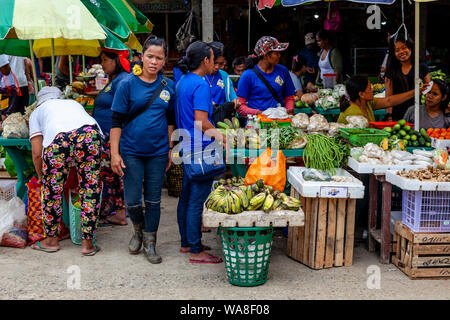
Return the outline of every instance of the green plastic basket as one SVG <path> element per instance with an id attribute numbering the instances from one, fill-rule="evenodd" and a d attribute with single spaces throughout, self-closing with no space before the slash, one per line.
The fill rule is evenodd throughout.
<path id="1" fill-rule="evenodd" d="M 222 248 L 225 261 L 225 265 L 228 281 L 233 285 L 246 287 L 262 285 L 267 281 L 267 277 L 271 252 L 273 233 L 273 227 L 232 228 L 227 228 L 219 227 L 218 230 L 222 243 Z"/>
<path id="2" fill-rule="evenodd" d="M 368 129 L 346 128 L 341 128 L 339 129 L 341 137 L 342 137 L 350 142 L 351 145 L 364 147 L 368 143 L 373 143 L 379 145 L 383 139 L 389 137 L 389 133 L 378 129 L 371 129 L 373 128 Z"/>
<path id="3" fill-rule="evenodd" d="M 72 242 L 77 245 L 81 245 L 82 241 L 81 220 L 81 209 L 78 209 L 73 206 L 71 195 L 71 192 L 69 192 L 69 216 L 70 234 Z M 95 233 L 93 238 L 93 242 L 95 243 L 96 237 L 96 233 Z M 101 196 L 99 201 L 101 202 Z M 98 218 L 97 220 L 97 226 L 98 224 Z"/>
<path id="4" fill-rule="evenodd" d="M 272 122 L 271 121 L 267 122 L 261 121 L 260 122 L 261 129 L 267 129 L 271 127 L 272 126 Z M 291 122 L 281 121 L 278 122 L 278 127 L 287 127 L 291 126 Z"/>

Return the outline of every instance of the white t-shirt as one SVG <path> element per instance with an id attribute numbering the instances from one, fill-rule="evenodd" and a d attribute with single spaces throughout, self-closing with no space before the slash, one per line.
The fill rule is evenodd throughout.
<path id="1" fill-rule="evenodd" d="M 12 71 L 16 77 L 19 85 L 20 87 L 24 87 L 28 85 L 28 83 L 25 72 L 25 67 L 24 63 L 25 59 L 24 57 L 10 56 L 9 57 L 9 63 Z"/>
<path id="2" fill-rule="evenodd" d="M 297 75 L 290 71 L 289 72 L 289 73 L 291 77 L 293 83 L 296 91 L 302 90 L 303 91 L 302 85 L 300 80 L 297 76 Z"/>
<path id="3" fill-rule="evenodd" d="M 43 135 L 43 147 L 45 148 L 49 146 L 57 135 L 60 133 L 68 132 L 82 127 L 86 125 L 97 125 L 97 121 L 87 113 L 81 104 L 73 100 L 53 99 L 45 102 L 36 108 L 31 114 L 29 122 L 30 136 L 30 141 L 33 137 Z M 103 135 L 100 128 L 99 126 L 99 132 Z"/>
<path id="4" fill-rule="evenodd" d="M 320 56 L 319 61 L 319 63 L 318 63 L 320 70 L 320 76 L 323 81 L 323 74 L 331 74 L 335 73 L 335 72 L 331 65 L 330 61 L 330 57 L 329 57 L 331 50 L 329 50 L 324 60 L 322 60 Z"/>

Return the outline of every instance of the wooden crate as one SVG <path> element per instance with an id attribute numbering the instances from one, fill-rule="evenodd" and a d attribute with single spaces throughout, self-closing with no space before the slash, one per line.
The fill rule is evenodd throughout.
<path id="1" fill-rule="evenodd" d="M 395 247 L 396 253 L 392 258 L 392 262 L 411 279 L 450 279 L 450 233 L 422 233 L 414 232 L 398 220 L 395 225 L 394 240 L 398 243 Z"/>
<path id="2" fill-rule="evenodd" d="M 355 215 L 356 199 L 316 198 L 307 198 L 301 197 L 295 189 L 291 187 L 291 195 L 301 200 L 303 210 L 305 215 L 303 227 L 289 227 L 288 237 L 287 255 L 292 258 L 314 269 L 319 269 L 343 266 L 351 266 L 353 262 L 354 232 L 355 226 Z"/>

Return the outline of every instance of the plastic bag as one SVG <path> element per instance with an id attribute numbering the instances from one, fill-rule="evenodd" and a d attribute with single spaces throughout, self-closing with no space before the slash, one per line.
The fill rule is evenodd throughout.
<path id="1" fill-rule="evenodd" d="M 9 139 L 23 139 L 28 138 L 29 134 L 29 130 L 26 121 L 20 112 L 17 112 L 10 115 L 4 120 L 2 124 L 3 130 L 2 136 Z"/>
<path id="2" fill-rule="evenodd" d="M 19 197 L 15 197 L 8 201 L 1 200 L 0 207 L 0 246 L 4 246 L 20 248 L 25 248 L 27 240 L 26 228 L 26 224 L 25 205 Z"/>
<path id="3" fill-rule="evenodd" d="M 286 108 L 282 107 L 277 107 L 279 108 L 269 108 L 263 112 L 261 113 L 266 116 L 270 119 L 285 119 L 289 118 Z"/>
<path id="4" fill-rule="evenodd" d="M 349 125 L 348 127 L 351 128 L 357 128 L 362 129 L 367 128 L 369 127 L 369 123 L 367 119 L 363 116 L 359 116 L 358 115 L 354 116 L 347 116 L 346 119 Z"/>
<path id="5" fill-rule="evenodd" d="M 393 150 L 390 152 L 393 158 L 400 160 L 413 160 L 417 157 L 416 156 L 406 151 L 398 150 Z"/>
<path id="6" fill-rule="evenodd" d="M 271 186 L 276 190 L 283 192 L 285 187 L 286 181 L 286 159 L 283 154 L 281 150 L 278 150 L 276 157 L 276 161 L 272 160 L 272 150 L 269 148 L 253 161 L 253 162 L 248 169 L 247 173 L 245 177 L 245 184 L 250 185 L 254 183 L 259 179 L 263 179 L 265 184 Z"/>
<path id="7" fill-rule="evenodd" d="M 359 161 L 361 156 L 363 155 L 364 148 L 360 147 L 354 147 L 350 149 L 350 156 L 356 160 L 357 161 Z"/>
<path id="8" fill-rule="evenodd" d="M 319 114 L 314 114 L 316 115 L 311 116 L 309 120 L 309 124 L 307 128 L 307 131 L 313 132 L 324 131 L 328 131 L 329 127 L 329 126 L 328 122 L 324 116 Z"/>
<path id="9" fill-rule="evenodd" d="M 438 168 L 442 169 L 446 169 L 448 161 L 448 154 L 446 150 L 440 149 L 435 149 L 433 152 L 433 161 L 437 166 Z"/>
<path id="10" fill-rule="evenodd" d="M 331 176 L 330 172 L 314 169 L 307 169 L 302 172 L 303 179 L 306 181 L 331 181 L 332 177 L 332 174 Z"/>
<path id="11" fill-rule="evenodd" d="M 310 122 L 309 117 L 307 114 L 303 113 L 297 113 L 292 119 L 291 125 L 294 127 L 296 127 L 302 129 L 307 129 L 308 126 Z"/>
<path id="12" fill-rule="evenodd" d="M 370 158 L 382 158 L 384 154 L 384 150 L 380 147 L 375 144 L 371 143 L 369 143 L 364 146 L 363 156 L 364 155 Z"/>

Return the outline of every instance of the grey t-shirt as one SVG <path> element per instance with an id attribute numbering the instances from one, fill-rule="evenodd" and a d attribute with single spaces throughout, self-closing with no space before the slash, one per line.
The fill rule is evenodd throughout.
<path id="1" fill-rule="evenodd" d="M 448 118 L 443 114 L 445 113 L 440 113 L 438 116 L 433 118 L 429 116 L 424 105 L 419 106 L 420 123 L 418 127 L 427 129 L 430 128 L 447 128 L 450 122 Z M 414 123 L 415 115 L 415 110 L 414 106 L 410 106 L 407 110 L 404 117 L 405 120 L 410 123 Z"/>

